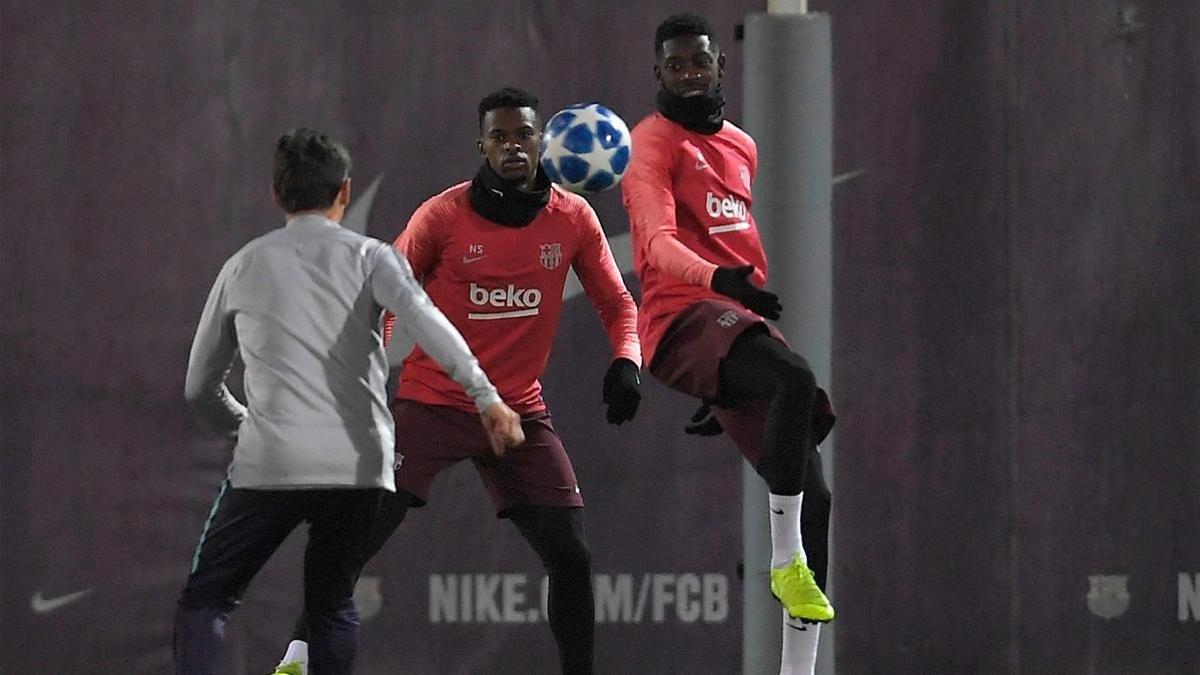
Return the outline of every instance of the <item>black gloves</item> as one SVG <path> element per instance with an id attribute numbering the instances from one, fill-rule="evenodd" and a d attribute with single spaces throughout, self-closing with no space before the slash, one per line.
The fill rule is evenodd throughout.
<path id="1" fill-rule="evenodd" d="M 607 422 L 619 425 L 634 418 L 641 399 L 639 390 L 640 380 L 638 366 L 628 359 L 618 357 L 612 363 L 606 373 L 603 386 L 603 402 L 608 405 L 607 414 Z"/>
<path id="2" fill-rule="evenodd" d="M 692 416 L 689 423 L 684 428 L 686 434 L 702 436 L 715 436 L 719 435 L 723 432 L 723 428 L 719 421 L 713 413 L 712 407 L 707 403 L 703 403 Z"/>
<path id="3" fill-rule="evenodd" d="M 752 311 L 767 319 L 778 320 L 782 309 L 778 296 L 753 285 L 748 278 L 754 270 L 754 266 L 746 265 L 737 267 L 719 267 L 714 272 L 711 283 L 712 290 L 735 300 Z"/>

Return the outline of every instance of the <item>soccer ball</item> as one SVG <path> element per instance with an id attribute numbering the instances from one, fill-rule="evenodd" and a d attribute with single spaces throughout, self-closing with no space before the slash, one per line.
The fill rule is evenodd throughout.
<path id="1" fill-rule="evenodd" d="M 564 109 L 549 119 L 541 139 L 540 162 L 548 178 L 575 193 L 594 193 L 604 191 L 617 185 L 627 169 L 631 152 L 631 141 L 628 127 L 620 117 L 607 108 L 597 103 L 580 103 Z"/>

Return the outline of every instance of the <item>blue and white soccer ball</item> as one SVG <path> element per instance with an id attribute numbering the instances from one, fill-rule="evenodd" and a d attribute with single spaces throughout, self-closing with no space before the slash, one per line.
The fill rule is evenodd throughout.
<path id="1" fill-rule="evenodd" d="M 597 103 L 581 103 L 566 108 L 552 116 L 547 123 L 541 139 L 540 158 L 543 169 L 551 180 L 574 192 L 581 193 L 594 193 L 604 191 L 618 184 L 627 170 L 631 153 L 631 139 L 627 125 L 617 114 Z"/>

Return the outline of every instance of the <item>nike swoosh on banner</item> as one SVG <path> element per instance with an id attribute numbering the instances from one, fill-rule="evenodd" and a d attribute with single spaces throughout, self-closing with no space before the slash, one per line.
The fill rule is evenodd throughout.
<path id="1" fill-rule="evenodd" d="M 770 509 L 772 513 L 780 515 L 784 515 L 784 511 L 782 510 Z"/>
<path id="2" fill-rule="evenodd" d="M 87 588 L 79 591 L 51 598 L 44 598 L 41 591 L 34 592 L 30 602 L 30 609 L 36 614 L 42 614 L 49 613 L 62 608 L 81 599 L 90 593 L 93 589 Z"/>
<path id="3" fill-rule="evenodd" d="M 384 174 L 381 173 L 371 182 L 362 195 L 352 200 L 344 216 L 341 224 L 348 229 L 361 234 L 366 234 L 369 216 Z"/>

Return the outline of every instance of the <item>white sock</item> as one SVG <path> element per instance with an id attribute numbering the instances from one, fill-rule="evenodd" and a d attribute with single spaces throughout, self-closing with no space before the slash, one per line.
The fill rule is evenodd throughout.
<path id="1" fill-rule="evenodd" d="M 770 524 L 772 545 L 771 568 L 777 568 L 790 564 L 795 554 L 800 553 L 802 560 L 807 561 L 802 545 L 800 529 L 800 517 L 803 493 L 796 495 L 785 495 L 769 494 Z"/>
<path id="2" fill-rule="evenodd" d="M 814 674 L 819 636 L 820 624 L 805 624 L 799 619 L 793 619 L 789 617 L 786 610 L 782 610 L 783 622 L 783 636 L 780 675 L 810 675 Z"/>
<path id="3" fill-rule="evenodd" d="M 299 640 L 292 640 L 289 644 L 284 656 L 278 665 L 282 665 L 287 663 L 301 661 L 306 673 L 308 665 L 308 646 L 307 642 Z"/>

